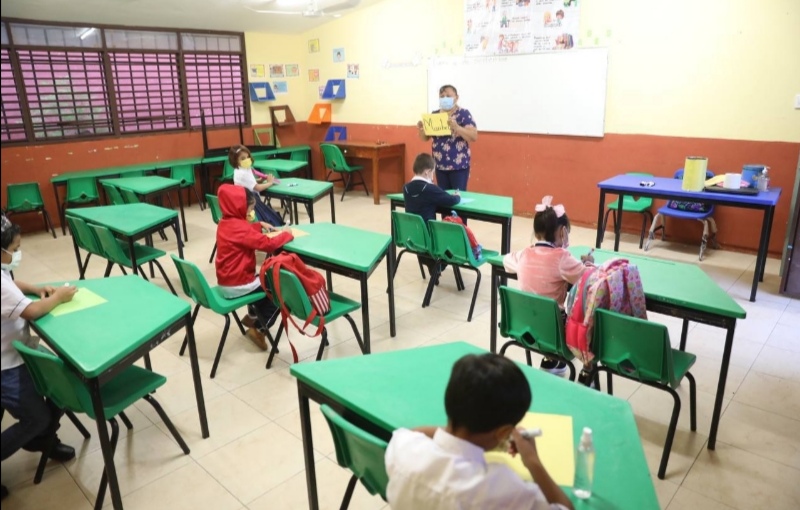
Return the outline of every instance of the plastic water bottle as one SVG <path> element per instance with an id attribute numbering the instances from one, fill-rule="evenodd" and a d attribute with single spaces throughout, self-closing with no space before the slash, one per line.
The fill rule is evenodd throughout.
<path id="1" fill-rule="evenodd" d="M 592 493 L 592 488 L 595 457 L 595 453 L 593 445 L 592 432 L 591 428 L 584 427 L 576 455 L 575 478 L 573 492 L 578 499 L 586 499 L 590 497 Z"/>
<path id="2" fill-rule="evenodd" d="M 768 168 L 765 167 L 763 171 L 760 175 L 758 181 L 758 191 L 766 191 L 769 189 L 769 185 Z"/>

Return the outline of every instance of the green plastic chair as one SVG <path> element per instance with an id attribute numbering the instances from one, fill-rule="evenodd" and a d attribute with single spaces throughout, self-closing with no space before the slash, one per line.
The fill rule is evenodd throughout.
<path id="1" fill-rule="evenodd" d="M 224 183 L 233 183 L 234 168 L 226 158 L 223 163 L 223 170 L 221 176 L 216 178 L 217 183 L 217 187 Z"/>
<path id="2" fill-rule="evenodd" d="M 242 335 L 247 334 L 235 310 L 256 302 L 265 297 L 265 293 L 254 293 L 231 299 L 225 298 L 219 286 L 211 287 L 198 267 L 194 264 L 171 254 L 172 259 L 178 271 L 183 292 L 196 304 L 191 318 L 193 325 L 201 307 L 208 309 L 225 317 L 225 323 L 213 364 L 210 377 L 215 377 L 230 326 L 230 315 L 232 314 Z M 183 355 L 188 344 L 188 339 L 184 338 L 179 354 Z M 266 335 L 271 344 L 275 343 L 267 329 Z"/>
<path id="3" fill-rule="evenodd" d="M 103 188 L 109 205 L 123 205 L 127 203 L 124 199 L 120 191 L 116 186 L 106 183 L 102 183 Z"/>
<path id="4" fill-rule="evenodd" d="M 471 321 L 481 279 L 479 267 L 485 263 L 487 258 L 498 254 L 498 252 L 489 250 L 483 250 L 481 259 L 476 259 L 471 248 L 465 229 L 462 225 L 450 222 L 434 220 L 428 222 L 432 240 L 432 254 L 435 258 L 455 267 L 468 269 L 476 273 L 476 281 L 467 321 Z M 432 275 L 426 293 L 425 304 L 429 304 L 435 283 L 438 278 L 439 270 L 437 266 L 436 275 Z"/>
<path id="5" fill-rule="evenodd" d="M 100 205 L 100 200 L 96 182 L 94 177 L 81 177 L 77 178 L 71 178 L 67 180 L 67 185 L 66 196 L 61 206 L 60 215 L 62 226 L 62 234 L 66 236 L 65 214 L 68 207 L 76 206 L 95 205 Z"/>
<path id="6" fill-rule="evenodd" d="M 654 203 L 651 197 L 635 197 L 627 195 L 623 197 L 622 208 L 623 212 L 633 212 L 642 214 L 642 227 L 639 248 L 643 248 L 644 239 L 646 231 L 648 216 L 652 224 L 653 220 L 653 215 L 650 209 Z M 616 231 L 617 218 L 616 213 L 619 203 L 619 199 L 607 204 L 607 210 L 605 214 L 601 231 L 603 236 L 606 229 L 609 214 L 613 215 L 614 226 Z M 641 176 L 647 178 L 652 178 L 653 174 L 637 172 L 630 172 L 625 175 L 632 175 Z"/>
<path id="7" fill-rule="evenodd" d="M 65 219 L 72 235 L 73 243 L 76 254 L 76 259 L 80 262 L 80 248 L 87 252 L 87 254 L 83 263 L 78 262 L 79 270 L 79 279 L 84 280 L 85 274 L 90 259 L 93 254 L 105 259 L 105 254 L 94 232 L 83 219 L 72 216 L 68 214 Z M 108 266 L 105 271 L 110 274 L 110 268 L 114 264 L 108 260 Z"/>
<path id="8" fill-rule="evenodd" d="M 576 371 L 573 362 L 574 356 L 566 344 L 562 314 L 556 301 L 549 298 L 501 285 L 499 289 L 501 306 L 500 321 L 500 332 L 503 337 L 512 339 L 501 347 L 500 354 L 504 355 L 507 347 L 518 346 L 525 350 L 528 366 L 532 365 L 530 353 L 534 352 L 566 363 L 569 368 L 569 379 L 575 381 Z"/>
<path id="9" fill-rule="evenodd" d="M 692 431 L 696 431 L 696 388 L 695 379 L 689 371 L 697 359 L 695 355 L 672 348 L 667 327 L 665 325 L 601 309 L 595 312 L 595 322 L 593 338 L 593 349 L 596 355 L 597 371 L 606 371 L 608 393 L 612 394 L 612 373 L 667 392 L 673 397 L 674 404 L 658 474 L 658 479 L 664 479 L 673 440 L 681 408 L 681 400 L 676 390 L 684 376 L 688 379 L 690 392 L 690 426 Z"/>
<path id="10" fill-rule="evenodd" d="M 422 217 L 418 215 L 399 211 L 391 211 L 392 227 L 392 235 L 394 244 L 402 250 L 398 254 L 394 270 L 395 275 L 401 259 L 404 253 L 409 252 L 426 257 L 432 257 L 431 252 L 431 242 L 429 229 Z M 420 260 L 419 265 L 423 280 L 425 278 L 425 273 Z"/>
<path id="11" fill-rule="evenodd" d="M 185 165 L 178 165 L 170 168 L 170 178 L 176 180 L 180 181 L 180 189 L 187 189 L 187 204 L 191 205 L 191 197 L 189 190 L 193 191 L 202 211 L 205 208 L 196 187 L 195 168 L 193 164 L 187 164 Z"/>
<path id="12" fill-rule="evenodd" d="M 14 341 L 13 345 L 22 357 L 39 394 L 50 400 L 61 409 L 76 413 L 84 413 L 93 419 L 97 419 L 89 390 L 73 371 L 67 367 L 63 361 L 49 351 L 30 348 L 18 341 Z M 166 377 L 132 364 L 100 387 L 102 401 L 104 406 L 102 418 L 111 424 L 111 449 L 115 451 L 119 435 L 119 429 L 116 416 L 124 417 L 123 411 L 142 398 L 152 405 L 184 453 L 188 455 L 190 450 L 176 428 L 160 405 L 151 394 L 166 383 Z M 48 451 L 42 454 L 36 476 L 40 480 L 47 460 L 49 451 L 55 444 L 58 421 L 54 419 L 54 426 L 48 431 L 50 439 Z M 101 478 L 95 508 L 102 508 L 107 484 L 105 471 Z M 127 426 L 129 422 L 127 418 L 123 418 Z"/>
<path id="13" fill-rule="evenodd" d="M 222 211 L 220 207 L 218 197 L 215 195 L 210 194 L 206 194 L 205 197 L 215 225 L 218 225 L 220 220 L 222 219 Z M 216 240 L 209 259 L 209 263 L 212 263 L 217 249 L 217 245 Z"/>
<path id="14" fill-rule="evenodd" d="M 280 269 L 280 292 L 289 313 L 304 323 L 314 311 L 308 296 L 296 275 L 286 270 Z M 324 317 L 324 322 L 326 326 L 338 318 L 343 317 L 349 322 L 360 348 L 364 354 L 364 346 L 360 332 L 350 314 L 361 307 L 360 303 L 329 291 L 330 310 Z M 272 271 L 266 271 L 267 288 L 273 297 L 273 303 L 280 309 L 281 304 L 274 286 Z M 269 369 L 274 356 L 277 352 L 277 346 L 283 331 L 289 326 L 282 322 L 269 355 L 266 368 Z M 322 331 L 316 362 L 321 359 L 324 349 L 328 344 L 327 326 Z M 310 324 L 318 326 L 321 318 L 317 316 Z"/>
<path id="15" fill-rule="evenodd" d="M 122 188 L 118 188 L 118 190 L 123 199 L 126 204 L 136 204 L 141 203 L 141 199 L 139 197 L 135 192 Z"/>
<path id="16" fill-rule="evenodd" d="M 29 213 L 34 212 L 38 213 L 41 212 L 44 222 L 46 231 L 51 231 L 53 238 L 56 239 L 56 232 L 48 212 L 45 207 L 38 182 L 26 182 L 28 183 L 7 184 L 7 191 L 6 215 Z"/>
<path id="17" fill-rule="evenodd" d="M 359 480 L 371 495 L 378 495 L 386 501 L 386 490 L 388 483 L 388 476 L 385 466 L 385 454 L 387 447 L 387 443 L 348 421 L 326 404 L 322 404 L 320 408 L 330 428 L 334 442 L 337 461 L 340 466 L 354 472 L 348 484 L 340 509 L 344 510 L 348 508 L 356 484 Z"/>
<path id="18" fill-rule="evenodd" d="M 325 167 L 328 171 L 325 181 L 332 182 L 343 182 L 344 187 L 340 201 L 343 200 L 346 192 L 353 186 L 363 186 L 367 196 L 370 196 L 362 173 L 363 167 L 355 165 L 348 165 L 348 164 L 340 148 L 334 144 L 321 143 L 320 146 L 324 159 Z M 352 177 L 355 174 L 359 175 L 360 183 L 352 183 Z M 330 178 L 333 173 L 341 174 L 339 178 L 331 180 Z M 372 170 L 377 172 L 377 169 Z"/>
<path id="19" fill-rule="evenodd" d="M 99 225 L 89 224 L 89 228 L 93 231 L 101 247 L 104 256 L 109 262 L 104 277 L 108 277 L 114 264 L 118 264 L 124 273 L 127 274 L 124 268 L 135 269 L 126 243 L 121 243 L 108 228 Z M 157 259 L 166 256 L 166 252 L 150 246 L 134 243 L 134 251 L 139 274 L 146 280 L 149 280 L 141 266 L 149 262 L 155 264 L 173 294 L 177 294 L 163 267 Z"/>

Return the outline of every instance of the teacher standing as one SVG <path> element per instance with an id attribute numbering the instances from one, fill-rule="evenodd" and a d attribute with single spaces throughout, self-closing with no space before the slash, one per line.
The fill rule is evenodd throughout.
<path id="1" fill-rule="evenodd" d="M 424 132 L 422 120 L 418 122 L 419 136 L 424 142 L 432 138 L 432 151 L 436 166 L 436 174 L 437 184 L 444 189 L 467 190 L 470 171 L 471 157 L 470 142 L 476 142 L 478 135 L 477 128 L 473 118 L 469 111 L 459 106 L 457 90 L 453 85 L 444 85 L 439 90 L 439 101 L 440 109 L 432 113 L 447 113 L 451 134 L 447 135 L 429 137 Z"/>

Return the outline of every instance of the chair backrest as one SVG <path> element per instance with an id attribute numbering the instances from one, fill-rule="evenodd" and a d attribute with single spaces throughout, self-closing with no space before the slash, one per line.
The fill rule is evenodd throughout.
<path id="1" fill-rule="evenodd" d="M 464 227 L 456 223 L 433 220 L 428 222 L 430 230 L 432 246 L 432 253 L 435 258 L 441 259 L 449 263 L 475 265 L 477 264 Z"/>
<path id="2" fill-rule="evenodd" d="M 662 324 L 621 314 L 603 309 L 598 309 L 595 313 L 595 323 L 592 343 L 597 361 L 617 372 L 642 381 L 656 382 L 674 387 L 678 384 L 674 377 L 672 350 L 667 327 Z"/>
<path id="3" fill-rule="evenodd" d="M 575 357 L 567 347 L 564 334 L 564 326 L 561 312 L 557 302 L 553 299 L 501 285 L 500 290 L 501 314 L 500 331 L 502 336 L 513 338 L 522 344 L 539 351 L 556 354 L 568 359 Z"/>
<path id="4" fill-rule="evenodd" d="M 88 227 L 93 231 L 102 250 L 102 255 L 110 261 L 128 267 L 132 267 L 132 263 L 129 254 L 122 247 L 113 234 L 109 229 L 101 225 L 89 224 Z"/>
<path id="5" fill-rule="evenodd" d="M 180 258 L 173 254 L 170 254 L 178 272 L 183 290 L 186 295 L 196 303 L 211 310 L 213 305 L 217 303 L 217 298 L 199 268 L 191 262 Z"/>
<path id="6" fill-rule="evenodd" d="M 290 161 L 298 161 L 309 162 L 309 157 L 310 151 L 306 150 L 295 150 L 290 153 Z"/>
<path id="7" fill-rule="evenodd" d="M 232 180 L 234 173 L 234 167 L 230 163 L 226 157 L 223 164 L 223 172 L 221 178 L 223 180 Z"/>
<path id="8" fill-rule="evenodd" d="M 349 171 L 350 167 L 347 163 L 341 150 L 337 145 L 322 143 L 320 146 L 325 162 L 325 167 L 333 171 Z"/>
<path id="9" fill-rule="evenodd" d="M 126 203 L 121 194 L 118 188 L 110 184 L 103 183 L 102 185 L 108 199 L 112 205 L 122 205 Z"/>
<path id="10" fill-rule="evenodd" d="M 43 201 L 38 183 L 36 182 L 9 184 L 7 187 L 7 202 L 6 206 L 9 211 L 16 212 L 39 209 L 43 207 Z"/>
<path id="11" fill-rule="evenodd" d="M 138 195 L 134 192 L 123 188 L 119 188 L 119 191 L 126 204 L 135 204 L 141 202 Z"/>
<path id="12" fill-rule="evenodd" d="M 379 494 L 386 501 L 386 489 L 388 482 L 388 476 L 385 466 L 385 455 L 387 443 L 353 424 L 345 419 L 328 406 L 323 404 L 321 410 L 327 421 L 333 437 L 338 465 L 350 470 L 361 482 L 371 495 Z"/>
<path id="13" fill-rule="evenodd" d="M 170 168 L 170 179 L 179 180 L 181 186 L 195 185 L 195 176 L 194 165 L 187 164 L 185 165 L 178 165 Z"/>
<path id="14" fill-rule="evenodd" d="M 222 218 L 222 211 L 219 204 L 219 200 L 217 196 L 210 194 L 206 194 L 206 200 L 214 222 L 217 225 Z"/>
<path id="15" fill-rule="evenodd" d="M 76 244 L 81 248 L 90 253 L 105 257 L 104 251 L 95 233 L 83 219 L 71 216 L 68 213 L 65 217 Z"/>
<path id="16" fill-rule="evenodd" d="M 93 177 L 80 177 L 76 178 L 71 178 L 67 180 L 66 202 L 73 202 L 90 201 L 99 199 L 99 195 L 95 178 Z"/>
<path id="17" fill-rule="evenodd" d="M 294 274 L 281 268 L 280 273 L 280 290 L 283 301 L 290 314 L 305 321 L 314 311 L 309 298 L 298 277 Z M 276 293 L 271 269 L 265 273 L 268 288 L 273 298 L 273 302 L 277 307 L 281 306 Z"/>
<path id="18" fill-rule="evenodd" d="M 418 215 L 399 211 L 392 211 L 392 235 L 396 246 L 418 253 L 430 253 L 431 247 L 431 239 L 430 232 L 427 225 L 422 217 Z"/>
<path id="19" fill-rule="evenodd" d="M 91 398 L 86 387 L 71 370 L 66 367 L 63 361 L 49 351 L 33 349 L 18 341 L 14 341 L 13 345 L 22 357 L 35 385 L 37 392 L 41 395 L 51 400 L 60 408 L 74 412 L 86 413 L 93 416 Z"/>

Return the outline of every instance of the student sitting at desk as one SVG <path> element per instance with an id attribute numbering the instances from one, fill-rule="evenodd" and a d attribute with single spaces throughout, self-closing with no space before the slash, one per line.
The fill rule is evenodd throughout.
<path id="1" fill-rule="evenodd" d="M 1 366 L 0 376 L 2 389 L 1 407 L 19 421 L 3 431 L 0 440 L 2 453 L 1 458 L 5 460 L 21 448 L 28 451 L 41 452 L 46 448 L 49 428 L 53 420 L 59 420 L 62 412 L 50 402 L 46 402 L 38 393 L 23 360 L 11 343 L 16 339 L 33 348 L 37 347 L 39 338 L 31 336 L 28 321 L 37 319 L 45 315 L 58 305 L 72 300 L 77 290 L 74 286 L 53 287 L 47 286 L 39 287 L 12 279 L 10 272 L 17 268 L 22 258 L 20 227 L 10 222 L 3 214 L 0 235 L 0 245 L 2 249 L 2 311 Z M 75 457 L 75 449 L 58 441 L 48 455 L 52 459 L 64 462 Z M 38 295 L 41 299 L 33 301 L 25 295 Z M 8 494 L 7 488 L 2 485 L 2 499 Z"/>
<path id="2" fill-rule="evenodd" d="M 233 184 L 246 188 L 256 199 L 255 210 L 258 221 L 267 222 L 274 226 L 279 226 L 283 225 L 283 221 L 279 214 L 267 204 L 263 203 L 261 199 L 260 193 L 270 187 L 275 183 L 272 175 L 268 174 L 265 179 L 258 181 L 255 176 L 252 169 L 253 161 L 252 156 L 249 149 L 242 145 L 231 146 L 229 151 L 228 158 L 230 165 L 234 168 L 233 179 Z"/>
<path id="3" fill-rule="evenodd" d="M 223 184 L 218 190 L 218 197 L 223 216 L 218 225 L 216 234 L 217 248 L 215 263 L 217 280 L 224 297 L 231 299 L 249 294 L 262 292 L 261 285 L 256 273 L 256 250 L 271 253 L 277 250 L 294 238 L 287 227 L 277 236 L 270 238 L 262 233 L 262 228 L 270 232 L 275 227 L 265 222 L 251 223 L 247 218 L 253 214 L 257 198 L 242 187 Z M 272 325 L 277 317 L 277 309 L 269 298 L 265 297 L 248 307 L 248 314 L 241 322 L 248 327 L 246 334 L 249 339 L 262 350 L 268 350 L 264 332 Z"/>
<path id="4" fill-rule="evenodd" d="M 455 362 L 445 393 L 445 407 L 448 422 L 446 428 L 424 427 L 413 430 L 399 429 L 394 432 L 385 455 L 386 468 L 389 479 L 386 494 L 392 510 L 466 510 L 505 509 L 558 510 L 573 509 L 571 502 L 546 471 L 539 458 L 534 439 L 525 439 L 515 427 L 529 409 L 532 397 L 529 384 L 519 367 L 512 361 L 499 355 L 487 353 L 482 355 L 467 355 Z M 511 437 L 511 454 L 519 454 L 536 483 L 524 481 L 507 465 L 486 462 L 484 453 L 505 443 Z"/>

